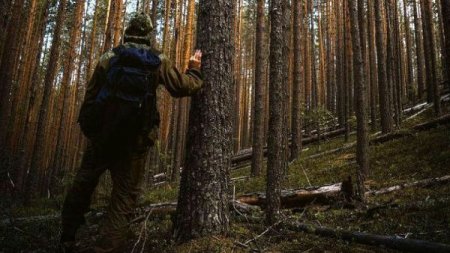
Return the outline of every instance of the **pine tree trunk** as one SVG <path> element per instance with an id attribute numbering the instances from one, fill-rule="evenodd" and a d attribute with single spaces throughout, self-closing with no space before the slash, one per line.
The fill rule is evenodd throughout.
<path id="1" fill-rule="evenodd" d="M 407 0 L 403 0 L 403 4 L 404 20 L 406 46 L 407 68 L 406 82 L 407 88 L 407 96 L 409 100 L 410 101 L 414 101 L 413 76 L 413 68 L 412 55 L 411 57 L 412 51 L 411 32 L 409 16 L 408 17 L 407 10 L 408 2 Z"/>
<path id="2" fill-rule="evenodd" d="M 301 98 L 303 94 L 301 94 L 301 81 L 302 77 L 301 70 L 301 7 L 302 9 L 301 1 L 297 1 L 293 3 L 294 13 L 294 61 L 293 82 L 292 113 L 292 135 L 291 154 L 290 159 L 291 161 L 296 160 L 299 156 L 301 152 L 302 148 L 302 124 L 301 117 Z"/>
<path id="3" fill-rule="evenodd" d="M 365 191 L 364 186 L 365 179 L 368 173 L 369 167 L 368 149 L 369 145 L 366 111 L 366 101 L 365 103 L 366 92 L 364 76 L 364 66 L 362 56 L 362 46 L 360 34 L 361 30 L 359 27 L 364 22 L 358 22 L 358 10 L 363 10 L 362 6 L 358 8 L 356 1 L 348 0 L 350 17 L 353 51 L 353 55 L 355 88 L 357 127 L 357 161 L 359 167 L 357 173 L 358 197 L 363 200 Z M 363 1 L 358 1 L 358 4 L 363 4 Z"/>
<path id="4" fill-rule="evenodd" d="M 375 22 L 374 5 L 374 1 L 368 1 L 368 10 L 369 16 L 368 21 L 369 19 L 368 25 L 369 47 L 368 51 L 370 64 L 370 107 L 371 127 L 372 131 L 375 131 L 377 127 L 377 118 L 376 114 L 377 104 L 377 92 L 378 76 L 377 72 L 378 68 L 376 61 L 377 60 L 376 56 L 375 33 Z"/>
<path id="5" fill-rule="evenodd" d="M 81 27 L 85 0 L 78 0 L 75 6 L 72 21 L 73 19 L 73 25 L 70 32 L 70 37 L 65 57 L 63 75 L 60 86 L 58 100 L 58 107 L 56 117 L 57 121 L 57 142 L 55 152 L 54 162 L 50 169 L 49 176 L 49 190 L 55 190 L 57 186 L 54 180 L 58 181 L 62 176 L 62 164 L 65 142 L 67 142 L 66 136 L 69 129 L 68 125 L 70 124 L 69 117 L 71 93 L 71 84 L 73 72 L 75 66 L 76 54 L 76 50 L 78 49 L 80 41 Z"/>
<path id="6" fill-rule="evenodd" d="M 447 75 L 443 77 L 446 78 L 447 87 L 450 88 L 450 1 L 448 0 L 441 0 L 442 15 L 443 21 L 442 20 L 443 25 L 444 35 L 446 56 L 446 66 L 448 68 L 443 71 Z"/>
<path id="7" fill-rule="evenodd" d="M 426 80 L 427 86 L 427 94 L 428 102 L 434 102 L 434 111 L 436 115 L 439 115 L 441 111 L 440 96 L 439 87 L 436 76 L 437 76 L 436 52 L 434 30 L 433 15 L 432 8 L 432 4 L 431 0 L 421 0 L 423 25 L 424 37 L 423 35 L 424 43 L 424 48 L 426 53 L 425 56 Z"/>
<path id="8" fill-rule="evenodd" d="M 111 49 L 112 45 L 113 33 L 115 17 L 115 9 L 117 5 L 116 1 L 114 0 L 108 0 L 108 7 L 106 19 L 107 22 L 104 24 L 106 25 L 105 30 L 105 35 L 103 43 L 103 53 L 106 52 Z"/>
<path id="9" fill-rule="evenodd" d="M 22 13 L 24 6 L 24 0 L 15 0 L 12 9 L 12 15 L 6 30 L 6 42 L 3 47 L 4 51 L 2 54 L 0 70 L 0 79 L 2 83 L 0 87 L 0 150 L 7 146 L 6 145 L 5 141 L 12 103 L 11 92 L 12 93 L 14 72 L 17 67 L 16 62 L 19 49 L 19 45 L 18 41 L 20 33 L 17 29 L 20 29 L 20 22 L 22 18 Z"/>
<path id="10" fill-rule="evenodd" d="M 415 49 L 416 53 L 417 79 L 417 95 L 419 99 L 423 99 L 423 93 L 425 85 L 424 74 L 425 69 L 423 68 L 425 67 L 423 45 L 422 35 L 421 28 L 422 30 L 421 21 L 418 16 L 417 1 L 418 0 L 413 0 L 414 25 L 415 34 L 416 50 Z"/>
<path id="11" fill-rule="evenodd" d="M 278 221 L 279 217 L 280 204 L 281 182 L 285 164 L 285 159 L 283 145 L 283 126 L 284 118 L 283 111 L 284 95 L 283 91 L 285 83 L 283 79 L 283 46 L 284 42 L 283 29 L 283 0 L 272 0 L 270 8 L 271 31 L 270 36 L 271 40 L 270 47 L 270 78 L 269 111 L 269 127 L 268 152 L 267 175 L 267 195 L 266 218 L 266 224 L 273 225 Z"/>
<path id="12" fill-rule="evenodd" d="M 202 90 L 192 98 L 188 133 L 186 165 L 182 172 L 174 235 L 177 241 L 183 241 L 207 235 L 226 233 L 229 229 L 228 192 L 228 173 L 231 162 L 232 144 L 232 111 L 230 106 L 233 100 L 232 73 L 233 39 L 232 26 L 233 6 L 228 0 L 201 0 L 199 6 L 197 44 L 204 53 L 202 64 L 202 68 L 205 78 Z"/>
<path id="13" fill-rule="evenodd" d="M 262 170 L 263 162 L 264 133 L 264 122 L 265 112 L 264 108 L 265 100 L 265 51 L 264 39 L 265 35 L 265 0 L 258 0 L 257 5 L 256 36 L 255 65 L 255 98 L 253 124 L 253 139 L 252 148 L 253 152 L 251 170 L 251 176 L 260 176 Z"/>
<path id="14" fill-rule="evenodd" d="M 44 81 L 44 89 L 43 100 L 40 106 L 39 113 L 37 120 L 37 133 L 29 171 L 26 178 L 27 183 L 26 184 L 25 196 L 29 199 L 33 198 L 36 194 L 38 179 L 38 172 L 43 170 L 44 163 L 45 159 L 44 159 L 46 147 L 46 126 L 48 126 L 51 119 L 49 112 L 51 109 L 51 94 L 52 96 L 53 83 L 55 79 L 58 68 L 58 61 L 61 42 L 61 34 L 65 17 L 67 0 L 61 0 L 59 4 L 57 17 L 56 20 L 56 25 L 54 29 L 52 44 L 50 51 L 50 56 Z"/>
<path id="15" fill-rule="evenodd" d="M 384 31 L 382 17 L 382 0 L 374 0 L 375 5 L 376 31 L 376 45 L 377 49 L 378 69 L 378 78 L 379 96 L 380 112 L 382 132 L 387 133 L 391 132 L 393 129 L 392 114 L 389 102 L 389 96 L 390 96 L 388 80 L 386 69 L 386 56 L 384 44 L 385 37 L 384 36 Z"/>

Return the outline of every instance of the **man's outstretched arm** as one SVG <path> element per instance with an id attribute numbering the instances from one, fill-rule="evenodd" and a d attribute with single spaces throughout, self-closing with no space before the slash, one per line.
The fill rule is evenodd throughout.
<path id="1" fill-rule="evenodd" d="M 201 88 L 203 83 L 202 78 L 203 80 L 202 74 L 200 69 L 201 65 L 201 60 L 202 54 L 200 50 L 197 50 L 194 56 L 191 57 L 189 64 L 188 70 L 184 73 L 180 72 L 172 63 L 168 58 L 163 55 L 160 56 L 162 63 L 160 70 L 160 82 L 163 84 L 173 97 L 178 97 L 191 96 L 197 92 Z"/>

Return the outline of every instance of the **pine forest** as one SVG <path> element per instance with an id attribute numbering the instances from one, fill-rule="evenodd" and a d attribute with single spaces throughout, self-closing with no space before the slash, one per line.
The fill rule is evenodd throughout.
<path id="1" fill-rule="evenodd" d="M 450 0 L 1 0 L 0 9 L 0 252 L 450 252 Z"/>

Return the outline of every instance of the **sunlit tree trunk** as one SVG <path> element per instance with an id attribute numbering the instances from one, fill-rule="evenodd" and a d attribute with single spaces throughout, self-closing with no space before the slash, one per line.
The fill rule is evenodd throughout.
<path id="1" fill-rule="evenodd" d="M 37 133 L 30 168 L 28 169 L 25 196 L 29 199 L 33 198 L 36 194 L 38 179 L 38 172 L 43 170 L 42 165 L 44 167 L 46 146 L 46 127 L 51 118 L 49 113 L 51 102 L 51 96 L 54 82 L 58 67 L 59 50 L 61 43 L 61 34 L 65 17 L 67 0 L 61 0 L 59 4 L 57 17 L 56 18 L 56 25 L 54 29 L 52 44 L 50 51 L 50 56 L 44 81 L 44 87 L 43 100 L 40 106 L 39 113 L 37 120 Z"/>

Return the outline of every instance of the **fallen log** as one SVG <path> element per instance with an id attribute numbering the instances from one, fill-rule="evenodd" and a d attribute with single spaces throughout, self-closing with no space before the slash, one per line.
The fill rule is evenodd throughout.
<path id="1" fill-rule="evenodd" d="M 430 178 L 413 182 L 389 187 L 377 190 L 369 191 L 364 194 L 367 196 L 373 196 L 385 194 L 400 190 L 407 188 L 416 187 L 427 187 L 436 185 L 443 184 L 450 182 L 450 175 L 446 175 L 446 176 L 435 178 Z"/>
<path id="2" fill-rule="evenodd" d="M 369 145 L 375 145 L 387 142 L 393 140 L 398 139 L 409 136 L 412 136 L 412 133 L 407 131 L 396 131 L 398 132 L 394 132 L 382 135 L 370 140 L 369 143 Z"/>
<path id="3" fill-rule="evenodd" d="M 425 123 L 419 124 L 413 127 L 414 130 L 418 131 L 422 131 L 431 129 L 436 127 L 440 125 L 449 124 L 450 122 L 450 114 L 447 114 L 438 118 Z"/>
<path id="4" fill-rule="evenodd" d="M 341 189 L 342 187 L 342 183 L 338 183 L 336 184 L 319 187 L 314 187 L 305 189 L 289 190 L 285 190 L 281 192 L 281 208 L 287 209 L 297 207 L 303 207 L 309 205 L 313 203 L 318 204 L 328 204 L 336 201 L 336 199 L 340 197 L 343 198 L 345 194 Z M 241 195 L 236 199 L 240 202 L 250 205 L 264 206 L 266 203 L 266 197 L 265 193 L 251 193 L 249 194 Z"/>
<path id="5" fill-rule="evenodd" d="M 377 246 L 382 246 L 393 249 L 406 252 L 433 252 L 437 253 L 450 252 L 450 245 L 420 240 L 403 238 L 396 236 L 390 236 L 371 234 L 363 232 L 355 232 L 338 229 L 334 229 L 323 227 L 319 227 L 309 224 L 294 222 L 295 223 L 285 222 L 280 225 L 293 231 L 314 234 L 320 236 L 339 239 L 352 242 L 356 242 L 361 244 Z"/>
<path id="6" fill-rule="evenodd" d="M 285 190 L 281 191 L 281 208 L 286 209 L 304 207 L 313 204 L 321 204 L 325 205 L 346 199 L 347 201 L 353 197 L 353 189 L 351 181 L 351 177 L 344 181 L 345 182 L 319 187 L 312 187 L 303 189 Z M 403 184 L 366 192 L 365 196 L 374 196 L 389 193 L 411 187 L 429 187 L 429 186 L 442 184 L 450 182 L 450 175 L 436 178 L 431 178 Z M 266 202 L 266 195 L 262 192 L 255 193 L 251 193 L 242 195 L 236 198 L 240 202 L 250 205 L 265 206 Z"/>
<path id="7" fill-rule="evenodd" d="M 345 128 L 341 128 L 330 132 L 324 133 L 319 136 L 310 137 L 302 139 L 302 144 L 305 145 L 311 144 L 319 141 L 339 136 L 345 133 Z M 252 150 L 251 148 L 249 149 L 243 150 L 234 155 L 231 160 L 233 165 L 237 166 L 238 163 L 244 162 L 250 160 L 252 156 Z M 268 155 L 267 154 L 267 147 L 268 146 L 264 147 L 264 156 Z"/>
<path id="8" fill-rule="evenodd" d="M 314 159 L 322 157 L 326 155 L 328 155 L 335 154 L 340 152 L 345 151 L 354 147 L 356 147 L 356 142 L 351 142 L 353 143 L 346 144 L 342 147 L 331 150 L 316 154 L 306 157 L 305 160 L 312 159 Z"/>

